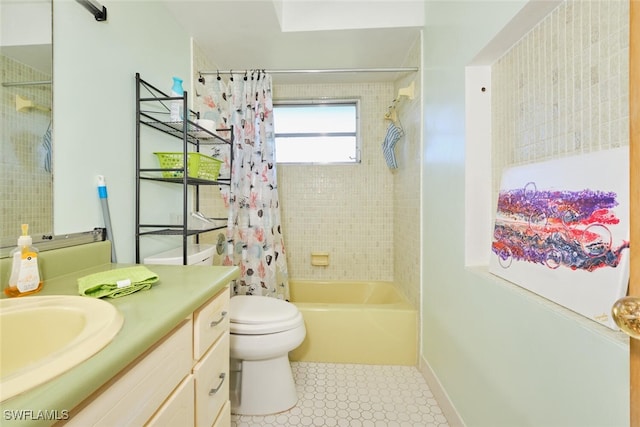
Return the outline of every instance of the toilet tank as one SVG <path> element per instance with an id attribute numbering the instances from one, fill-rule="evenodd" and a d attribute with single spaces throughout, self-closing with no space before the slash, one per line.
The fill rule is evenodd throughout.
<path id="1" fill-rule="evenodd" d="M 207 244 L 187 244 L 187 265 L 213 265 L 214 257 L 217 248 L 213 245 Z M 146 264 L 158 264 L 179 265 L 183 265 L 183 248 L 181 246 L 176 248 L 166 251 L 144 258 L 143 263 Z"/>

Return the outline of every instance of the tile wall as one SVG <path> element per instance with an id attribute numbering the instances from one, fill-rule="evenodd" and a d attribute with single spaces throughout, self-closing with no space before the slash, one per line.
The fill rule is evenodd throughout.
<path id="1" fill-rule="evenodd" d="M 391 82 L 374 83 L 302 84 L 274 85 L 274 100 L 326 98 L 360 98 L 361 163 L 352 165 L 278 165 L 278 175 L 283 224 L 290 277 L 298 279 L 341 280 L 393 280 L 393 238 L 394 216 L 393 175 L 386 166 L 381 147 L 386 128 L 384 117 L 387 107 L 394 97 L 394 88 Z M 330 265 L 326 267 L 311 266 L 310 260 L 312 251 L 328 252 Z"/>
<path id="2" fill-rule="evenodd" d="M 31 233 L 53 233 L 52 174 L 44 169 L 44 163 L 46 150 L 43 146 L 43 137 L 51 122 L 51 113 L 33 109 L 23 112 L 16 112 L 15 95 L 31 100 L 38 105 L 50 108 L 52 104 L 51 85 L 1 87 L 0 110 L 2 121 L 2 129 L 0 133 L 0 226 L 0 239 L 15 239 L 20 233 L 20 223 L 28 223 Z M 3 55 L 0 55 L 0 82 L 18 82 L 51 80 L 51 76 L 38 71 Z"/>
<path id="3" fill-rule="evenodd" d="M 398 167 L 394 172 L 393 192 L 394 202 L 394 222 L 393 226 L 394 246 L 394 281 L 416 308 L 419 307 L 420 295 L 420 276 L 421 254 L 420 206 L 422 153 L 421 134 L 422 109 L 420 73 L 408 73 L 394 84 L 394 94 L 401 88 L 409 86 L 411 82 L 415 82 L 415 96 L 413 100 L 403 97 L 397 105 L 398 116 L 405 134 L 398 142 L 395 149 Z M 404 66 L 409 67 L 418 66 L 422 63 L 420 38 L 418 39 L 410 51 Z"/>
<path id="4" fill-rule="evenodd" d="M 502 169 L 506 166 L 536 162 L 564 156 L 629 145 L 628 108 L 628 60 L 629 2 L 617 0 L 584 1 L 570 0 L 562 3 L 492 66 L 492 80 L 493 184 L 497 193 Z"/>

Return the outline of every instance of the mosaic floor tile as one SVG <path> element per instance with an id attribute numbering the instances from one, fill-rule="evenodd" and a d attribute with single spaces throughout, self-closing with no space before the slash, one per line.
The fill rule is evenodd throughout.
<path id="1" fill-rule="evenodd" d="M 448 423 L 423 377 L 415 367 L 299 362 L 293 362 L 292 367 L 299 398 L 297 405 L 290 410 L 277 414 L 265 416 L 232 416 L 231 427 L 274 427 L 278 426 L 343 427 L 448 427 Z"/>

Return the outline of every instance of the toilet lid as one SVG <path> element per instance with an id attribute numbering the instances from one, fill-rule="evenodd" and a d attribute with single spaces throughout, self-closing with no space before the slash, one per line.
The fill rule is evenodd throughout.
<path id="1" fill-rule="evenodd" d="M 262 296 L 255 296 L 240 295 L 230 298 L 230 328 L 232 333 L 255 334 L 272 333 L 292 329 L 303 324 L 303 319 L 301 314 L 295 305 L 283 300 L 275 298 Z"/>

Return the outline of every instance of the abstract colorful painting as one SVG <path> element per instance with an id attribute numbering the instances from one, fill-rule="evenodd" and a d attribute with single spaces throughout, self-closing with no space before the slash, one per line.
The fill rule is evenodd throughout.
<path id="1" fill-rule="evenodd" d="M 609 312 L 615 301 L 626 294 L 628 282 L 629 222 L 629 195 L 628 148 L 620 148 L 511 168 L 503 173 L 498 199 L 490 262 L 490 269 L 492 273 L 605 325 L 617 330 Z"/>

